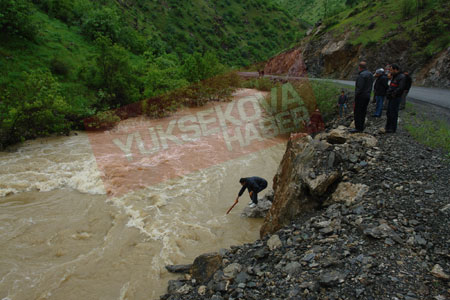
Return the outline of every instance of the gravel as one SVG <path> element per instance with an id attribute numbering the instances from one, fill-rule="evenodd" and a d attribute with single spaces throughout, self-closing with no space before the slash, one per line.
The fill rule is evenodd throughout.
<path id="1" fill-rule="evenodd" d="M 375 161 L 345 172 L 342 180 L 366 185 L 370 188 L 363 197 L 350 204 L 340 203 L 303 213 L 289 225 L 272 235 L 248 244 L 236 246 L 221 252 L 225 265 L 218 273 L 226 271 L 226 276 L 215 276 L 202 287 L 197 281 L 183 281 L 169 283 L 169 294 L 163 295 L 160 299 L 224 299 L 228 300 L 237 299 L 369 299 L 398 299 L 402 300 L 425 299 L 449 299 L 450 295 L 450 221 L 450 172 L 449 163 L 443 152 L 418 144 L 400 127 L 396 134 L 380 134 L 378 129 L 384 125 L 385 118 L 373 119 L 369 117 L 366 132 L 373 134 L 378 140 L 378 154 L 373 156 Z M 351 117 L 329 126 L 349 125 Z"/>

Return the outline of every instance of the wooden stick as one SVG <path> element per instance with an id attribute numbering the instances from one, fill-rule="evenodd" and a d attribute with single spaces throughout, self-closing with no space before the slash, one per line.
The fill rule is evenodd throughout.
<path id="1" fill-rule="evenodd" d="M 228 215 L 230 212 L 235 206 L 238 202 L 237 200 L 228 210 L 226 213 Z"/>

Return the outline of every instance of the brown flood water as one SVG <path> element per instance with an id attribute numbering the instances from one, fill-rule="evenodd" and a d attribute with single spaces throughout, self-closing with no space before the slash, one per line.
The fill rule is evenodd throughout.
<path id="1" fill-rule="evenodd" d="M 249 200 L 248 194 L 243 195 L 240 202 L 230 215 L 225 216 L 225 212 L 233 202 L 240 187 L 238 178 L 257 175 L 268 179 L 269 186 L 284 152 L 285 144 L 281 143 L 147 187 L 129 192 L 116 198 L 107 197 L 99 170 L 87 135 L 79 131 L 78 136 L 45 138 L 27 142 L 15 152 L 0 154 L 0 299 L 20 300 L 41 299 L 156 299 L 166 291 L 167 280 L 177 278 L 165 270 L 164 265 L 190 263 L 200 254 L 255 240 L 259 237 L 260 220 L 251 220 L 240 217 L 240 213 Z"/>

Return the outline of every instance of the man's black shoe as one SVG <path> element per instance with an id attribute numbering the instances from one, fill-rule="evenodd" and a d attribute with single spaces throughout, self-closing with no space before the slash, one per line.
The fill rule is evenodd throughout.
<path id="1" fill-rule="evenodd" d="M 353 133 L 359 133 L 363 131 L 361 131 L 356 129 L 352 129 L 348 132 Z"/>
<path id="2" fill-rule="evenodd" d="M 395 131 L 393 130 L 386 130 L 385 133 L 395 133 Z"/>

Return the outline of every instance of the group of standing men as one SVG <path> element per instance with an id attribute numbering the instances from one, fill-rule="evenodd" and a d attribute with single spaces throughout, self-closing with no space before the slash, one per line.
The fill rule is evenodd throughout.
<path id="1" fill-rule="evenodd" d="M 384 101 L 388 100 L 386 117 L 387 116 L 385 128 L 385 133 L 395 133 L 397 128 L 398 114 L 400 108 L 404 108 L 406 100 L 406 96 L 409 91 L 412 82 L 411 78 L 407 72 L 401 72 L 399 65 L 395 64 L 387 65 L 386 70 L 378 69 L 375 74 L 375 85 L 373 85 L 374 77 L 370 71 L 368 71 L 366 62 L 362 61 L 359 65 L 359 74 L 356 81 L 355 94 L 355 104 L 354 111 L 355 129 L 351 130 L 352 133 L 357 132 L 363 132 L 364 128 L 368 104 L 369 104 L 373 86 L 376 102 L 376 109 L 374 117 L 381 117 Z"/>

